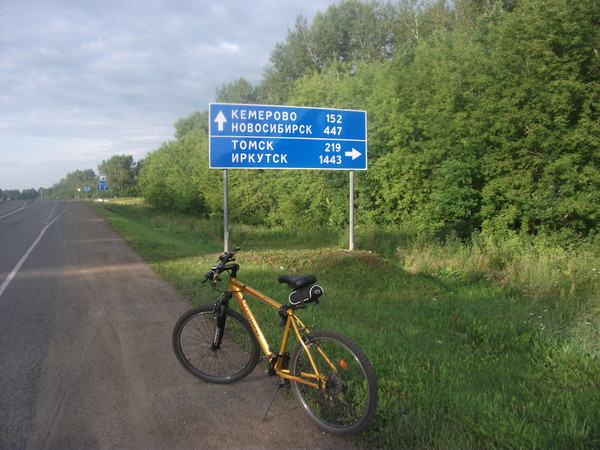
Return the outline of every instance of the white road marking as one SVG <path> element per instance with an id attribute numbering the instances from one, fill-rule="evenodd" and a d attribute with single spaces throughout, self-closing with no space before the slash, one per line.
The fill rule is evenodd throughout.
<path id="1" fill-rule="evenodd" d="M 70 205 L 70 201 L 63 211 L 54 219 L 45 226 L 42 230 L 37 238 L 22 257 L 4 281 L 0 286 L 0 298 L 8 286 L 14 277 L 18 272 L 33 250 L 41 239 L 46 230 L 57 220 L 65 213 Z"/>

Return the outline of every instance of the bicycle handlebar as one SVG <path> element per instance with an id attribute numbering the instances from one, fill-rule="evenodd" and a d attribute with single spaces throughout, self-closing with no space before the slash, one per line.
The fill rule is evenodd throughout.
<path id="1" fill-rule="evenodd" d="M 225 264 L 230 261 L 234 261 L 235 259 L 234 257 L 236 253 L 240 251 L 241 249 L 237 246 L 233 251 L 228 253 L 226 252 L 221 255 L 218 259 L 224 264 Z"/>
<path id="2" fill-rule="evenodd" d="M 232 271 L 231 275 L 235 277 L 240 265 L 236 264 L 227 264 L 228 262 L 235 261 L 235 254 L 241 249 L 238 247 L 231 252 L 225 252 L 218 257 L 219 262 L 215 266 L 211 267 L 211 271 L 206 273 L 204 282 L 210 280 L 213 285 L 218 281 L 220 281 L 219 275 L 225 271 Z"/>

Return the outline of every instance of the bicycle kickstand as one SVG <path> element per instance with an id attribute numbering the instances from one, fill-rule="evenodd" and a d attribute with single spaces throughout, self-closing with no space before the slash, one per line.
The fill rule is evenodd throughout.
<path id="1" fill-rule="evenodd" d="M 277 393 L 279 389 L 287 385 L 286 380 L 279 378 L 276 383 L 275 390 L 272 397 L 264 416 L 263 421 L 264 422 L 266 421 L 267 417 L 268 414 L 273 403 Z"/>

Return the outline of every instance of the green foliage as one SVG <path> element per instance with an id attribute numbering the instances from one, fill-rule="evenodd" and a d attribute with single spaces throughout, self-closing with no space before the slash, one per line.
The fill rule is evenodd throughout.
<path id="1" fill-rule="evenodd" d="M 186 137 L 187 134 L 192 132 L 195 130 L 203 130 L 208 136 L 208 110 L 201 113 L 196 111 L 186 118 L 179 119 L 175 124 L 175 137 L 177 141 L 183 141 Z"/>
<path id="2" fill-rule="evenodd" d="M 32 189 L 25 189 L 21 191 L 12 189 L 2 190 L 0 188 L 0 201 L 13 200 L 31 200 L 36 199 L 44 195 L 44 189 L 40 187 L 39 191 L 35 189 L 31 188 Z M 49 193 L 49 189 L 45 189 L 46 195 L 50 194 Z"/>
<path id="3" fill-rule="evenodd" d="M 397 43 L 403 36 L 398 10 L 389 3 L 375 2 L 363 2 L 356 0 L 347 0 L 335 5 L 331 5 L 325 13 L 318 12 L 311 25 L 303 15 L 298 17 L 293 30 L 289 30 L 286 42 L 277 44 L 270 57 L 271 64 L 265 71 L 264 80 L 258 91 L 267 102 L 283 104 L 287 102 L 296 81 L 313 74 L 341 76 L 353 72 L 357 64 L 364 62 L 371 63 L 391 59 Z"/>
<path id="4" fill-rule="evenodd" d="M 217 90 L 216 101 L 220 103 L 242 103 L 246 104 L 255 103 L 256 95 L 255 89 L 248 81 L 243 78 L 240 78 L 229 84 L 224 84 L 221 88 Z"/>
<path id="5" fill-rule="evenodd" d="M 212 188 L 218 185 L 215 171 L 208 170 L 208 157 L 206 133 L 201 124 L 191 120 L 186 122 L 185 126 L 195 123 L 185 135 L 183 139 L 163 144 L 159 149 L 148 154 L 139 176 L 139 184 L 146 199 L 150 204 L 159 208 L 180 212 L 194 212 L 201 215 L 207 216 L 219 210 L 214 203 Z M 179 121 L 182 128 L 184 122 Z"/>
<path id="6" fill-rule="evenodd" d="M 374 162 L 370 175 L 376 196 L 374 205 L 381 206 L 384 223 L 412 222 L 424 230 L 456 229 L 466 234 L 474 229 L 513 230 L 534 233 L 563 230 L 572 237 L 598 230 L 598 215 L 592 210 L 598 202 L 598 144 L 597 109 L 598 96 L 597 71 L 597 60 L 591 44 L 598 31 L 590 17 L 599 16 L 590 2 L 547 1 L 525 3 L 510 13 L 501 8 L 494 8 L 480 19 L 478 26 L 437 33 L 411 51 L 409 65 L 401 60 L 395 67 L 396 91 L 388 93 L 398 98 L 397 114 L 391 117 L 395 137 L 386 155 Z"/>
<path id="7" fill-rule="evenodd" d="M 488 117 L 485 136 L 490 150 L 484 155 L 483 168 L 490 181 L 483 192 L 484 207 L 482 213 L 484 225 L 493 228 L 510 228 L 533 232 L 568 229 L 575 233 L 586 233 L 598 226 L 596 213 L 580 215 L 581 208 L 591 207 L 590 201 L 598 201 L 598 177 L 587 175 L 598 170 L 598 130 L 589 125 L 598 122 L 597 109 L 598 95 L 597 72 L 589 72 L 598 61 L 591 44 L 598 36 L 593 17 L 599 18 L 592 2 L 537 1 L 525 3 L 510 14 L 503 14 L 500 20 L 488 25 L 489 75 L 496 82 L 488 88 L 487 100 L 482 109 L 482 117 Z M 490 38 L 498 34 L 507 37 L 501 40 Z"/>
<path id="8" fill-rule="evenodd" d="M 96 175 L 92 169 L 88 169 L 86 170 L 77 170 L 68 174 L 62 179 L 51 187 L 51 196 L 55 198 L 60 198 L 69 199 L 78 197 L 81 192 L 77 190 L 86 187 L 94 187 L 97 181 Z"/>
<path id="9" fill-rule="evenodd" d="M 110 187 L 111 196 L 126 197 L 138 196 L 140 193 L 137 184 L 137 177 L 141 167 L 141 163 L 135 163 L 131 155 L 116 155 L 102 162 L 98 166 L 98 174 L 102 173 L 106 174 L 106 180 Z"/>
<path id="10" fill-rule="evenodd" d="M 347 174 L 342 173 L 307 171 L 294 171 L 278 177 L 276 188 L 276 205 L 267 218 L 270 225 L 281 226 L 309 230 L 336 228 L 345 225 L 347 213 Z"/>

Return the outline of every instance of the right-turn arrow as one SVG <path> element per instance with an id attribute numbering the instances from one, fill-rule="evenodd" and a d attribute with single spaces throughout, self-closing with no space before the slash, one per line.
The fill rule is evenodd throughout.
<path id="1" fill-rule="evenodd" d="M 352 147 L 352 151 L 347 151 L 345 152 L 345 156 L 351 156 L 352 158 L 352 160 L 354 160 L 358 157 L 361 156 L 361 153 L 357 150 L 353 148 Z"/>

